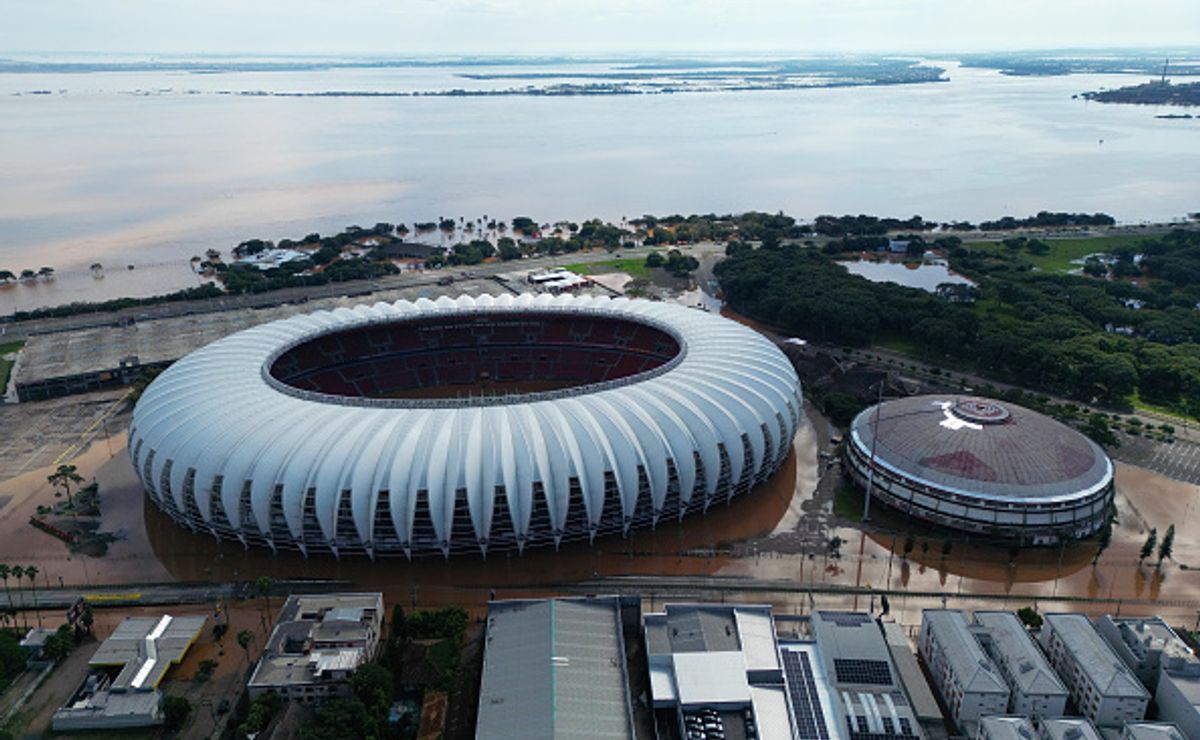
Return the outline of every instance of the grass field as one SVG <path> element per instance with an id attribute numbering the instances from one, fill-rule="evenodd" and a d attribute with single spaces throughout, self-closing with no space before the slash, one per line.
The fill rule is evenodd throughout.
<path id="1" fill-rule="evenodd" d="M 4 356 L 17 351 L 23 347 L 24 341 L 18 341 L 16 342 L 0 343 L 0 394 L 2 394 L 7 385 L 13 362 L 4 358 Z"/>
<path id="2" fill-rule="evenodd" d="M 864 504 L 864 491 L 852 485 L 845 485 L 838 488 L 835 492 L 833 503 L 833 511 L 836 516 L 855 522 L 861 521 Z"/>
<path id="3" fill-rule="evenodd" d="M 581 263 L 565 265 L 564 269 L 583 275 L 613 273 L 625 273 L 636 279 L 650 279 L 651 269 L 645 266 L 644 258 L 623 258 L 591 263 Z"/>
<path id="4" fill-rule="evenodd" d="M 1079 269 L 1081 265 L 1075 264 L 1071 261 L 1081 259 L 1090 254 L 1107 252 L 1117 247 L 1134 244 L 1148 237 L 1137 235 L 1118 235 L 1106 237 L 1072 238 L 1060 239 L 1041 239 L 1051 248 L 1047 255 L 1032 255 L 1022 249 L 1020 256 L 1043 271 L 1064 273 Z M 972 242 L 965 245 L 968 249 L 1004 253 L 1009 251 L 999 242 Z"/>

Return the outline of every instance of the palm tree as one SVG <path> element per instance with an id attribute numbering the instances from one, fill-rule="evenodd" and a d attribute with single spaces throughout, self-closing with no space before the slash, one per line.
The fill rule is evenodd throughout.
<path id="1" fill-rule="evenodd" d="M 264 630 L 264 634 L 267 634 L 268 628 L 267 620 L 271 614 L 270 597 L 271 592 L 275 584 L 274 579 L 265 575 L 258 578 L 256 582 L 256 587 L 259 595 L 265 598 L 266 604 L 265 612 L 262 621 Z"/>
<path id="2" fill-rule="evenodd" d="M 37 602 L 36 593 L 36 577 L 40 570 L 34 565 L 28 565 L 25 569 L 25 576 L 29 579 L 31 586 L 35 612 L 39 628 L 42 626 L 40 615 L 40 609 Z"/>
<path id="3" fill-rule="evenodd" d="M 46 279 L 50 279 L 53 275 L 55 271 L 53 267 L 43 266 L 38 271 L 38 276 Z"/>
<path id="4" fill-rule="evenodd" d="M 9 609 L 13 608 L 12 596 L 8 586 L 8 580 L 11 574 L 11 569 L 8 564 L 0 563 L 0 577 L 3 581 L 5 591 Z"/>
<path id="5" fill-rule="evenodd" d="M 253 639 L 253 634 L 248 630 L 243 629 L 237 633 L 236 637 L 238 644 L 242 647 L 245 652 L 247 664 L 249 664 L 249 646 Z"/>
<path id="6" fill-rule="evenodd" d="M 10 571 L 11 575 L 17 580 L 18 594 L 21 602 L 22 622 L 27 624 L 25 619 L 23 594 L 21 588 L 21 580 L 24 576 L 24 567 L 18 564 L 11 567 Z"/>
<path id="7" fill-rule="evenodd" d="M 58 466 L 57 471 L 47 477 L 47 481 L 57 488 L 62 487 L 66 494 L 73 514 L 75 509 L 70 490 L 71 484 L 78 484 L 83 482 L 84 478 L 78 474 L 76 466 L 63 464 Z"/>

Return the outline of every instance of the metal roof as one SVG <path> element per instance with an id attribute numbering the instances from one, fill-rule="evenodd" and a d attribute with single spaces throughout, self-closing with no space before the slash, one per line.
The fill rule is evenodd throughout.
<path id="1" fill-rule="evenodd" d="M 885 402 L 860 413 L 851 424 L 851 439 L 868 459 L 873 453 L 878 465 L 917 482 L 968 497 L 1004 502 L 1027 501 L 1035 503 L 1068 500 L 1099 491 L 1111 483 L 1114 467 L 1105 452 L 1086 436 L 1057 421 L 1029 409 L 988 399 L 948 395 L 926 395 Z"/>
<path id="2" fill-rule="evenodd" d="M 1011 611 L 975 611 L 974 622 L 988 630 L 992 640 L 992 648 L 999 660 L 1007 666 L 1008 675 L 1017 690 L 1025 694 L 1052 695 L 1067 696 L 1067 690 L 1019 619 Z"/>
<path id="3" fill-rule="evenodd" d="M 370 552 L 382 540 L 411 553 L 417 495 L 427 501 L 438 546 L 447 554 L 456 511 L 465 509 L 481 548 L 492 530 L 497 488 L 505 491 L 510 526 L 520 546 L 529 532 L 536 484 L 545 503 L 556 542 L 565 526 L 575 481 L 591 526 L 599 524 L 606 497 L 616 496 L 624 516 L 633 516 L 646 479 L 653 508 L 663 508 L 674 469 L 683 503 L 716 493 L 724 466 L 733 485 L 752 482 L 784 458 L 801 412 L 800 385 L 790 361 L 764 336 L 729 319 L 674 304 L 638 300 L 543 294 L 422 299 L 318 312 L 269 323 L 228 336 L 176 362 L 147 388 L 132 416 L 129 450 L 144 488 L 169 500 L 173 515 L 207 531 L 213 526 L 215 509 L 237 530 L 255 526 L 262 537 L 282 545 L 272 501 L 278 500 L 288 537 L 299 544 L 315 536 L 304 530 L 306 500 L 311 502 L 323 542 L 339 541 L 339 515 L 347 515 L 360 544 Z M 265 369 L 282 349 L 331 331 L 432 316 L 493 316 L 509 312 L 596 315 L 668 327 L 680 343 L 680 355 L 665 372 L 635 375 L 599 389 L 587 385 L 552 398 L 514 397 L 465 405 L 457 401 L 399 403 L 389 399 L 352 399 L 281 390 Z M 383 491 L 388 492 L 387 517 L 379 506 Z M 241 506 L 248 487 L 249 513 Z M 746 438 L 750 455 L 740 454 Z"/>
<path id="4" fill-rule="evenodd" d="M 1113 696 L 1148 699 L 1149 695 L 1140 682 L 1095 629 L 1086 615 L 1075 613 L 1051 613 L 1044 616 L 1045 628 L 1049 627 L 1072 655 L 1075 661 L 1093 684 L 1101 695 L 1106 697 Z"/>
<path id="5" fill-rule="evenodd" d="M 632 719 L 618 599 L 614 598 L 589 598 L 491 602 L 489 608 L 476 737 L 483 738 L 633 738 Z"/>
<path id="6" fill-rule="evenodd" d="M 923 614 L 923 619 L 938 642 L 946 660 L 950 665 L 964 692 L 999 694 L 1009 695 L 1010 690 L 997 669 L 970 631 L 964 613 L 959 610 L 926 609 Z"/>
<path id="7" fill-rule="evenodd" d="M 203 616 L 174 617 L 164 614 L 159 617 L 127 617 L 100 646 L 89 662 L 93 666 L 122 666 L 112 685 L 113 690 L 143 691 L 155 688 L 171 665 L 178 663 L 203 628 L 207 618 Z"/>
<path id="8" fill-rule="evenodd" d="M 1028 718 L 1021 716 L 988 716 L 981 719 L 979 723 L 980 733 L 976 736 L 984 740 L 1034 740 L 1037 736 L 1033 726 Z"/>
<path id="9" fill-rule="evenodd" d="M 1058 718 L 1054 719 L 1043 719 L 1040 724 L 1045 740 L 1101 740 L 1101 736 L 1095 727 L 1089 720 L 1082 718 Z"/>

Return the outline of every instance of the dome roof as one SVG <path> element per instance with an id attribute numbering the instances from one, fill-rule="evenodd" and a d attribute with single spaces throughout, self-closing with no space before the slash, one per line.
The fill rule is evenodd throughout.
<path id="1" fill-rule="evenodd" d="M 772 343 L 752 330 L 721 317 L 674 304 L 599 297 L 503 295 L 380 303 L 298 316 L 235 333 L 179 360 L 149 385 L 134 411 L 129 448 L 136 470 L 151 497 L 179 521 L 220 534 L 218 524 L 277 544 L 310 545 L 315 535 L 333 546 L 349 533 L 369 553 L 386 539 L 411 552 L 420 497 L 444 553 L 465 515 L 481 547 L 498 526 L 511 527 L 519 547 L 531 532 L 531 511 L 544 506 L 556 542 L 567 527 L 568 508 L 580 499 L 594 535 L 604 513 L 616 506 L 628 528 L 634 510 L 651 503 L 656 517 L 670 493 L 684 506 L 714 494 L 731 495 L 772 473 L 788 453 L 801 410 L 800 384 L 791 365 Z M 585 357 L 568 344 L 553 359 L 582 382 L 512 395 L 438 398 L 397 395 L 379 378 L 394 371 L 430 373 L 415 350 L 403 363 L 390 359 L 364 370 L 346 370 L 347 354 L 373 352 L 392 337 L 367 332 L 405 325 L 411 337 L 430 322 L 442 321 L 437 331 L 474 338 L 441 354 L 443 377 L 465 371 L 453 354 L 466 347 L 478 363 L 491 333 L 518 320 L 573 321 L 570 335 L 605 330 L 609 342 Z M 343 365 L 329 372 L 301 356 Z M 321 345 L 320 338 L 355 334 L 359 336 Z"/>
<path id="2" fill-rule="evenodd" d="M 1113 464 L 1101 447 L 1081 433 L 1040 413 L 1018 406 L 984 398 L 948 395 L 926 395 L 885 402 L 860 413 L 851 424 L 851 439 L 865 457 L 874 456 L 879 466 L 928 486 L 971 497 L 995 500 L 1043 502 L 1071 499 L 1103 489 L 1112 481 Z"/>

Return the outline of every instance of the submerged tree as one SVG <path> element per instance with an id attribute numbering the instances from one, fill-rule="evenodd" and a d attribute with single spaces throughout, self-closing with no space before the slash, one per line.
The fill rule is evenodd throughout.
<path id="1" fill-rule="evenodd" d="M 1157 528 L 1152 528 L 1139 553 L 1139 566 L 1143 563 L 1145 559 L 1149 557 L 1154 553 L 1157 542 Z"/>
<path id="2" fill-rule="evenodd" d="M 1171 524 L 1168 528 L 1158 549 L 1158 561 L 1156 567 L 1161 568 L 1162 560 L 1171 558 L 1173 549 L 1173 543 L 1175 536 L 1175 525 Z"/>

